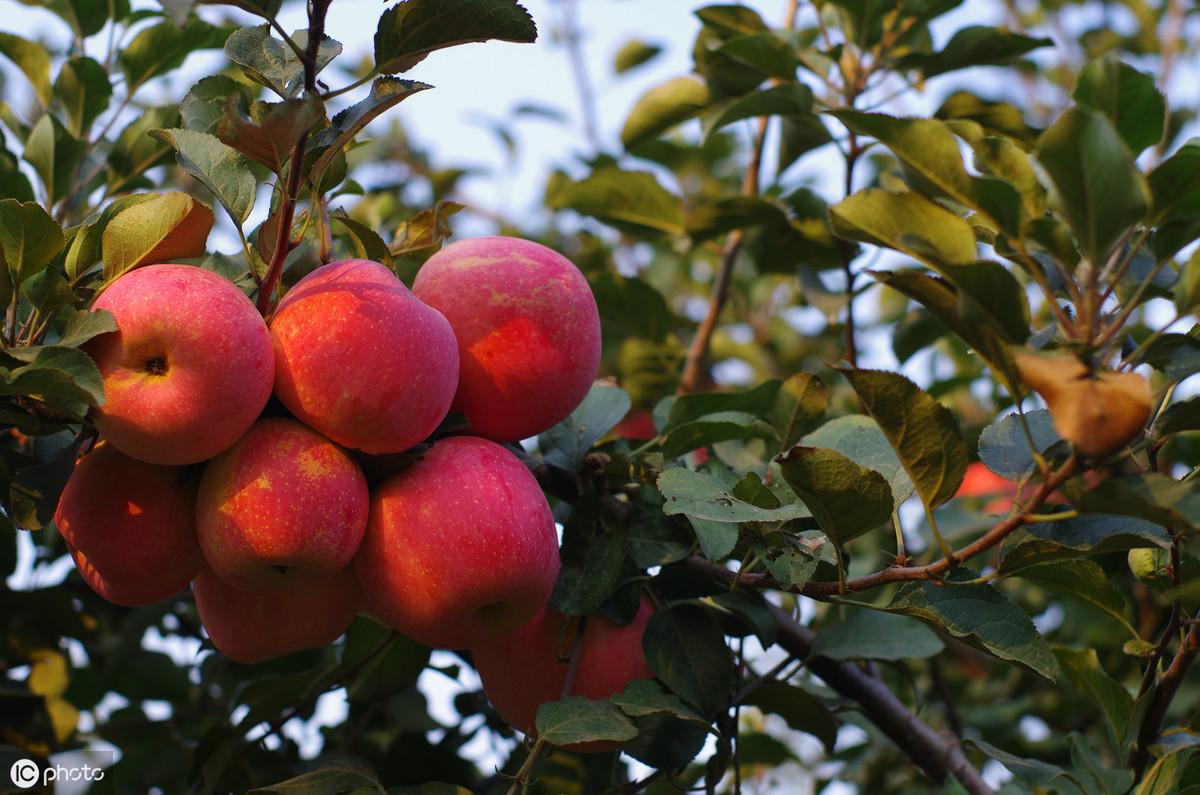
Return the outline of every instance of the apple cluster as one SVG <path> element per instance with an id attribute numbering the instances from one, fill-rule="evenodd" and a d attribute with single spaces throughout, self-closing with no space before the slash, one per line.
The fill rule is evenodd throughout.
<path id="1" fill-rule="evenodd" d="M 106 400 L 93 414 L 101 438 L 79 461 L 59 503 L 55 521 L 84 580 L 104 599 L 134 607 L 170 598 L 190 583 L 200 618 L 215 648 L 236 661 L 251 664 L 335 641 L 361 610 L 420 643 L 436 648 L 471 649 L 489 698 L 515 728 L 530 731 L 538 704 L 559 698 L 568 674 L 559 654 L 565 619 L 547 606 L 559 569 L 558 533 L 546 497 L 522 460 L 504 445 L 541 433 L 565 418 L 586 395 L 600 364 L 600 323 L 588 282 L 570 261 L 544 246 L 512 237 L 482 237 L 451 244 L 424 263 L 410 291 L 386 266 L 364 259 L 325 264 L 297 281 L 266 323 L 249 299 L 227 279 L 197 267 L 165 263 L 137 268 L 112 281 L 94 303 L 114 316 L 119 330 L 93 339 L 88 348 L 103 377 Z M 651 677 L 640 642 L 651 609 L 647 602 L 628 627 L 594 616 L 584 627 L 574 693 L 599 699 L 618 692 L 631 680 Z M 427 443 L 452 410 L 466 415 L 470 435 L 445 435 Z"/>

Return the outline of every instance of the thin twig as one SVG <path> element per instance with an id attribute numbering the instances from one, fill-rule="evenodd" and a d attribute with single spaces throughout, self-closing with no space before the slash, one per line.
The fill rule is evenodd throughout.
<path id="1" fill-rule="evenodd" d="M 1136 778 L 1140 778 L 1149 758 L 1149 747 L 1160 737 L 1162 725 L 1171 704 L 1186 674 L 1200 651 L 1200 624 L 1193 624 L 1185 637 L 1171 664 L 1159 678 L 1152 700 L 1138 734 L 1138 739 L 1129 755 L 1129 766 L 1134 770 Z M 1200 612 L 1196 617 L 1200 620 Z"/>
<path id="2" fill-rule="evenodd" d="M 584 131 L 589 144 L 594 154 L 602 150 L 602 142 L 599 119 L 595 95 L 588 73 L 586 60 L 583 50 L 583 39 L 579 23 L 577 0 L 559 0 L 562 13 L 562 38 L 567 54 L 581 109 Z"/>

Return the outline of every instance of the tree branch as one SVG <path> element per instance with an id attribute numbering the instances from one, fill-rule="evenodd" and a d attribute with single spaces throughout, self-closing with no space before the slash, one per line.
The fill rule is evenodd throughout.
<path id="1" fill-rule="evenodd" d="M 970 795 L 989 795 L 993 792 L 967 758 L 957 738 L 950 734 L 940 734 L 913 714 L 891 691 L 883 681 L 855 665 L 822 657 L 809 657 L 815 632 L 798 623 L 784 610 L 772 605 L 771 610 L 779 625 L 778 644 L 792 654 L 806 659 L 806 666 L 835 691 L 859 704 L 864 714 L 921 768 L 929 778 L 939 784 L 952 775 Z"/>
<path id="2" fill-rule="evenodd" d="M 849 592 L 862 591 L 888 583 L 939 579 L 951 569 L 951 561 L 943 557 L 932 563 L 921 566 L 895 566 L 861 577 L 847 580 L 842 584 L 834 582 L 810 582 L 801 587 L 786 589 L 767 573 L 737 572 L 698 556 L 691 556 L 685 562 L 687 566 L 706 572 L 715 579 L 730 585 L 783 590 L 816 598 L 823 598 Z M 965 561 L 997 545 L 1018 528 L 1028 522 L 1034 510 L 1056 489 L 1078 470 L 1078 458 L 1072 455 L 1061 468 L 1040 484 L 1031 497 L 1025 510 L 1018 512 L 998 523 L 977 539 L 953 553 L 954 561 Z"/>
<path id="3" fill-rule="evenodd" d="M 1171 664 L 1158 680 L 1152 700 L 1140 729 L 1136 743 L 1130 753 L 1129 764 L 1134 770 L 1136 779 L 1140 779 L 1149 758 L 1149 747 L 1160 737 L 1162 725 L 1170 706 L 1186 674 L 1200 651 L 1200 624 L 1194 623 L 1181 644 Z M 1195 617 L 1200 620 L 1200 611 Z"/>

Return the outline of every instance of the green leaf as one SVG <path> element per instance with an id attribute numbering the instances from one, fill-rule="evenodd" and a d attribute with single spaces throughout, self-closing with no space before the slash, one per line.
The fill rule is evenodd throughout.
<path id="1" fill-rule="evenodd" d="M 1038 158 L 1054 184 L 1059 209 L 1082 246 L 1085 256 L 1098 267 L 1104 264 L 1112 247 L 1128 228 L 1143 219 L 1149 209 L 1150 199 L 1149 190 L 1128 149 L 1107 117 L 1094 111 L 1075 108 L 1066 112 L 1038 140 Z"/>
<path id="2" fill-rule="evenodd" d="M 813 641 L 811 655 L 838 660 L 864 659 L 894 661 L 932 657 L 941 652 L 945 646 L 934 632 L 918 621 L 899 614 L 864 609 L 852 611 L 846 620 L 820 629 Z"/>
<path id="3" fill-rule="evenodd" d="M 692 551 L 694 544 L 692 536 L 679 522 L 670 519 L 663 513 L 661 499 L 657 490 L 650 486 L 639 486 L 632 496 L 632 509 L 628 515 L 625 536 L 628 553 L 634 564 L 641 569 L 666 565 L 686 558 Z"/>
<path id="4" fill-rule="evenodd" d="M 331 213 L 331 220 L 345 230 L 353 245 L 354 256 L 363 259 L 369 259 L 380 263 L 393 270 L 395 266 L 393 254 L 381 237 L 369 226 L 348 216 L 341 210 Z"/>
<path id="5" fill-rule="evenodd" d="M 768 570 L 784 589 L 792 589 L 803 588 L 815 574 L 821 561 L 821 553 L 826 542 L 826 538 L 807 535 L 796 537 L 778 533 L 778 544 L 757 543 L 753 545 L 754 551 L 763 559 Z"/>
<path id="6" fill-rule="evenodd" d="M 705 139 L 727 126 L 746 119 L 767 116 L 812 116 L 813 95 L 811 89 L 800 83 L 788 83 L 752 93 L 725 103 L 715 110 L 703 123 L 703 131 Z"/>
<path id="7" fill-rule="evenodd" d="M 913 492 L 914 486 L 895 451 L 875 420 L 864 415 L 848 415 L 827 422 L 801 439 L 801 443 L 809 447 L 828 448 L 840 453 L 861 466 L 874 470 L 882 474 L 890 484 L 895 505 L 901 505 Z"/>
<path id="8" fill-rule="evenodd" d="M 1035 49 L 1053 45 L 1053 39 L 1026 36 L 1001 28 L 981 26 L 970 26 L 959 29 L 944 46 L 929 55 L 915 55 L 901 62 L 903 66 L 911 65 L 919 67 L 926 78 L 957 70 L 976 66 L 1009 64 Z"/>
<path id="9" fill-rule="evenodd" d="M 43 45 L 10 33 L 0 31 L 0 54 L 19 68 L 29 81 L 42 108 L 49 107 L 52 96 L 52 90 L 50 78 L 50 54 Z"/>
<path id="10" fill-rule="evenodd" d="M 81 420 L 90 406 L 100 405 L 103 401 L 103 385 L 101 376 L 93 360 L 85 353 L 76 349 L 57 346 L 35 346 L 23 348 L 11 348 L 5 353 L 26 363 L 12 370 L 0 369 L 0 395 L 28 395 L 75 419 Z"/>
<path id="11" fill-rule="evenodd" d="M 695 706 L 706 716 L 714 715 L 727 705 L 735 682 L 733 656 L 716 621 L 708 611 L 695 604 L 680 604 L 654 613 L 647 624 L 643 637 L 643 649 L 651 669 L 674 693 Z"/>
<path id="12" fill-rule="evenodd" d="M 786 39 L 774 32 L 768 31 L 734 38 L 721 45 L 716 51 L 717 55 L 751 68 L 766 78 L 773 78 L 784 81 L 794 81 L 799 63 L 792 46 Z"/>
<path id="13" fill-rule="evenodd" d="M 1166 374 L 1171 381 L 1179 381 L 1195 373 L 1200 371 L 1200 340 L 1189 334 L 1172 333 L 1163 335 L 1148 348 L 1143 357 L 1143 361 Z"/>
<path id="14" fill-rule="evenodd" d="M 462 44 L 498 40 L 519 43 L 533 43 L 537 38 L 537 28 L 528 12 L 514 0 L 404 0 L 380 16 L 374 39 L 374 56 L 377 70 L 385 75 L 408 71 L 434 51 Z"/>
<path id="15" fill-rule="evenodd" d="M 605 167 L 594 170 L 586 179 L 561 185 L 547 195 L 546 202 L 551 209 L 569 209 L 584 215 L 591 216 L 619 227 L 631 227 L 639 231 L 652 230 L 680 236 L 685 233 L 683 212 L 680 199 L 662 187 L 653 175 L 647 172 L 623 171 L 614 167 Z"/>
<path id="16" fill-rule="evenodd" d="M 694 244 L 715 238 L 733 230 L 765 226 L 782 226 L 790 223 L 787 214 L 776 201 L 759 197 L 739 196 L 726 196 L 703 202 L 689 208 L 686 220 L 687 232 Z"/>
<path id="17" fill-rule="evenodd" d="M 707 725 L 706 721 L 677 697 L 664 691 L 662 687 L 652 680 L 636 680 L 629 683 L 621 693 L 611 696 L 610 701 L 630 717 L 641 717 L 653 714 L 668 714 L 681 719 Z"/>
<path id="18" fill-rule="evenodd" d="M 902 587 L 885 609 L 918 618 L 938 628 L 943 628 L 953 636 L 1003 659 L 1016 662 L 1053 681 L 1057 679 L 1058 667 L 1051 649 L 1036 629 L 1026 613 L 989 585 L 938 585 L 931 583 L 912 583 Z"/>
<path id="19" fill-rule="evenodd" d="M 655 44 L 650 44 L 638 39 L 630 39 L 619 48 L 614 57 L 614 71 L 618 74 L 623 74 L 636 68 L 648 62 L 658 56 L 662 51 L 662 47 Z"/>
<path id="20" fill-rule="evenodd" d="M 1175 287 L 1173 297 L 1175 305 L 1181 315 L 1185 315 L 1200 305 L 1200 252 L 1193 252 L 1184 266 Z"/>
<path id="21" fill-rule="evenodd" d="M 667 431 L 712 414 L 724 412 L 739 412 L 758 416 L 766 413 L 773 405 L 782 383 L 772 378 L 745 392 L 717 392 L 697 393 L 664 399 L 655 409 L 655 418 L 665 411 L 665 420 L 662 424 L 663 431 Z"/>
<path id="22" fill-rule="evenodd" d="M 1156 435 L 1164 436 L 1179 432 L 1200 429 L 1200 396 L 1168 406 L 1157 419 L 1154 426 Z"/>
<path id="23" fill-rule="evenodd" d="M 826 535 L 840 545 L 889 521 L 894 507 L 890 485 L 880 473 L 861 466 L 840 453 L 830 449 L 796 446 L 779 460 L 781 472 L 788 484 L 809 509 Z"/>
<path id="24" fill-rule="evenodd" d="M 621 135 L 622 144 L 629 150 L 641 142 L 655 137 L 680 123 L 696 117 L 710 104 L 709 90 L 704 82 L 691 76 L 674 78 L 649 90 L 639 98 L 627 117 Z"/>
<path id="25" fill-rule="evenodd" d="M 927 507 L 935 508 L 953 497 L 963 479 L 968 461 L 967 449 L 957 421 L 949 410 L 902 375 L 884 371 L 862 370 L 842 370 L 861 399 L 866 410 L 875 419 L 895 450 Z"/>
<path id="26" fill-rule="evenodd" d="M 725 558 L 736 546 L 739 536 L 739 529 L 737 524 L 723 521 L 717 521 L 690 516 L 686 516 L 692 527 L 702 552 L 708 560 L 719 561 Z"/>
<path id="27" fill-rule="evenodd" d="M 103 231 L 114 216 L 126 208 L 144 201 L 154 198 L 154 194 L 133 194 L 116 200 L 110 203 L 101 211 L 93 214 L 72 231 L 64 261 L 64 265 L 68 278 L 73 281 L 77 280 L 93 268 L 101 260 Z"/>
<path id="28" fill-rule="evenodd" d="M 213 212 L 205 205 L 184 193 L 165 193 L 127 207 L 112 218 L 104 229 L 102 237 L 102 253 L 105 280 L 109 281 L 132 269 L 142 265 L 170 261 L 179 258 L 193 258 L 203 256 L 208 235 L 214 223 Z"/>
<path id="29" fill-rule="evenodd" d="M 283 98 L 288 99 L 295 97 L 304 86 L 304 66 L 300 59 L 287 43 L 272 36 L 269 25 L 241 28 L 233 32 L 224 43 L 224 52 L 231 61 L 239 66 L 250 79 L 270 89 Z M 315 69 L 318 73 L 341 52 L 343 45 L 325 35 L 319 45 Z M 307 48 L 307 31 L 293 32 L 292 39 L 300 49 Z"/>
<path id="30" fill-rule="evenodd" d="M 107 182 L 109 194 L 114 195 L 136 184 L 137 178 L 149 169 L 169 161 L 173 152 L 172 148 L 163 142 L 148 135 L 151 129 L 177 127 L 180 117 L 179 110 L 172 106 L 150 108 L 140 117 L 124 128 L 110 150 L 107 162 Z"/>
<path id="31" fill-rule="evenodd" d="M 781 116 L 779 138 L 778 169 L 781 174 L 805 154 L 835 140 L 817 114 L 791 116 L 787 115 Z"/>
<path id="32" fill-rule="evenodd" d="M 355 759 L 341 758 L 333 762 L 325 764 L 315 770 L 300 775 L 268 786 L 249 790 L 247 795 L 311 795 L 315 793 L 353 792 L 362 795 L 373 792 L 382 795 L 386 792 L 377 775 L 368 763 Z"/>
<path id="33" fill-rule="evenodd" d="M 1153 75 L 1141 72 L 1120 61 L 1114 52 L 1087 63 L 1080 73 L 1072 96 L 1079 106 L 1102 113 L 1109 118 L 1128 147 L 1135 154 L 1161 141 L 1165 129 L 1166 103 Z"/>
<path id="34" fill-rule="evenodd" d="M 62 492 L 74 468 L 81 440 L 77 438 L 43 461 L 19 469 L 13 476 L 9 485 L 9 515 L 17 526 L 26 530 L 40 530 L 50 525 Z M 71 351 L 78 363 L 88 357 L 79 351 Z M 0 369 L 0 392 L 4 389 L 5 372 Z M 66 385 L 69 381 L 62 381 L 59 385 Z M 61 357 L 56 357 L 61 365 Z"/>
<path id="35" fill-rule="evenodd" d="M 186 129 L 158 129 L 150 131 L 150 135 L 169 144 L 175 149 L 180 166 L 211 191 L 239 228 L 245 223 L 253 208 L 258 183 L 246 160 L 241 154 L 211 135 Z"/>
<path id="36" fill-rule="evenodd" d="M 1006 102 L 989 101 L 967 91 L 956 91 L 946 98 L 934 114 L 936 119 L 970 121 L 978 124 L 989 137 L 1013 139 L 1027 145 L 1033 145 L 1037 132 L 1027 125 L 1021 110 L 1013 104 Z"/>
<path id="37" fill-rule="evenodd" d="M 1054 652 L 1062 670 L 1075 687 L 1090 697 L 1101 709 L 1105 717 L 1115 752 L 1120 756 L 1124 755 L 1123 740 L 1128 733 L 1130 719 L 1133 708 L 1133 699 L 1127 690 L 1105 672 L 1101 665 L 1095 649 L 1081 649 L 1055 648 Z"/>
<path id="38" fill-rule="evenodd" d="M 218 134 L 218 126 L 225 116 L 229 97 L 249 103 L 258 92 L 257 87 L 231 78 L 224 75 L 211 75 L 202 79 L 190 88 L 179 105 L 180 126 L 199 132 Z"/>
<path id="39" fill-rule="evenodd" d="M 41 206 L 34 202 L 19 202 L 15 199 L 2 199 L 0 203 L 0 255 L 10 275 L 11 284 L 18 287 L 26 280 L 43 269 L 65 245 L 65 239 L 61 228 Z"/>
<path id="40" fill-rule="evenodd" d="M 35 200 L 34 192 L 27 177 L 20 170 L 20 165 L 17 157 L 7 150 L 0 141 L 0 199 L 9 198 L 24 202 Z"/>
<path id="41" fill-rule="evenodd" d="M 809 734 L 821 741 L 827 752 L 832 752 L 837 740 L 838 720 L 821 701 L 805 690 L 781 681 L 769 681 L 753 691 L 743 703 L 747 706 L 755 707 L 766 713 L 780 715 L 791 729 Z"/>
<path id="42" fill-rule="evenodd" d="M 134 38 L 121 48 L 117 60 L 125 76 L 125 91 L 131 94 L 144 83 L 153 78 L 179 67 L 190 53 L 200 50 L 221 48 L 230 33 L 229 29 L 210 25 L 193 16 L 182 28 L 169 21 L 141 29 Z"/>
<path id="43" fill-rule="evenodd" d="M 566 615 L 586 615 L 594 612 L 611 597 L 622 581 L 622 564 L 626 556 L 626 544 L 623 529 L 611 522 L 599 499 L 592 494 L 576 502 L 564 529 L 560 572 L 549 603 L 556 610 Z"/>
<path id="44" fill-rule="evenodd" d="M 1170 537 L 1162 527 L 1144 520 L 1112 515 L 1085 515 L 1050 523 L 1037 523 L 1020 528 L 1008 537 L 1002 546 L 1001 573 L 1011 573 L 1032 565 L 1096 554 L 1153 546 L 1164 548 L 1170 547 Z"/>
<path id="45" fill-rule="evenodd" d="M 103 309 L 90 311 L 77 311 L 71 315 L 56 345 L 74 348 L 101 334 L 117 331 L 118 329 L 114 316 L 109 312 Z"/>
<path id="46" fill-rule="evenodd" d="M 1126 603 L 1123 595 L 1110 581 L 1103 569 L 1093 561 L 1077 559 L 1073 560 L 1062 560 L 1025 569 L 1020 572 L 1022 579 L 1035 583 L 1055 593 L 1073 598 L 1097 608 L 1113 617 L 1135 637 L 1139 634 L 1132 628 L 1126 616 Z"/>
<path id="47" fill-rule="evenodd" d="M 1035 759 L 1018 757 L 978 739 L 972 739 L 967 741 L 977 747 L 989 757 L 1003 764 L 1013 775 L 1015 779 L 1028 787 L 1031 793 L 1035 787 L 1062 795 L 1093 795 L 1083 789 L 1073 775 L 1058 766 Z"/>
<path id="48" fill-rule="evenodd" d="M 1193 769 L 1192 762 L 1197 753 L 1196 748 L 1185 748 L 1166 753 L 1156 761 L 1146 773 L 1133 795 L 1182 795 L 1181 788 L 1185 783 L 1183 779 L 1186 770 Z"/>
<path id="49" fill-rule="evenodd" d="M 623 742 L 634 738 L 638 734 L 632 722 L 611 701 L 595 701 L 579 697 L 570 697 L 544 704 L 538 708 L 535 723 L 539 741 L 558 746 L 567 746 L 579 743 L 602 741 Z"/>
<path id="50" fill-rule="evenodd" d="M 242 10 L 268 19 L 273 18 L 277 15 L 284 0 L 197 0 L 200 4 L 209 5 L 227 5 L 234 6 Z"/>
<path id="51" fill-rule="evenodd" d="M 628 394 L 618 387 L 595 385 L 571 414 L 560 423 L 539 436 L 538 447 L 546 464 L 571 472 L 577 471 L 587 453 L 596 442 L 616 426 L 629 411 L 631 404 Z"/>
<path id="52" fill-rule="evenodd" d="M 1180 219 L 1200 217 L 1200 138 L 1192 138 L 1168 158 L 1157 165 L 1149 174 L 1148 180 L 1153 199 L 1153 217 L 1157 223 Z"/>
<path id="53" fill-rule="evenodd" d="M 1018 480 L 1033 469 L 1036 464 L 1032 453 L 1042 454 L 1061 438 L 1054 429 L 1049 412 L 1043 409 L 1024 412 L 1024 422 L 1028 427 L 1036 450 L 1031 450 L 1029 441 L 1022 426 L 1021 416 L 1016 413 L 1007 415 L 987 426 L 980 434 L 978 446 L 979 457 L 989 470 L 1002 477 L 1012 480 Z"/>
<path id="54" fill-rule="evenodd" d="M 936 266 L 970 263 L 977 259 L 976 240 L 971 226 L 958 215 L 916 193 L 893 193 L 877 188 L 870 188 L 854 194 L 828 208 L 834 233 L 845 239 L 891 248 Z"/>
<path id="55" fill-rule="evenodd" d="M 692 519 L 723 523 L 752 522 L 781 522 L 812 516 L 806 507 L 798 504 L 786 505 L 775 508 L 763 508 L 737 497 L 710 474 L 692 471 L 682 467 L 673 467 L 665 470 L 659 475 L 657 484 L 666 501 L 662 510 L 668 515 L 684 514 Z"/>
<path id="56" fill-rule="evenodd" d="M 1078 480 L 1070 481 L 1064 488 L 1065 493 L 1078 510 L 1085 513 L 1114 514 L 1141 518 L 1168 527 L 1200 528 L 1200 484 L 1194 481 L 1178 481 L 1157 472 L 1108 478 L 1099 487 L 1089 490 Z"/>
<path id="57" fill-rule="evenodd" d="M 103 66 L 91 58 L 83 56 L 70 59 L 63 64 L 56 79 L 53 90 L 54 96 L 65 114 L 67 130 L 76 138 L 86 138 L 93 122 L 107 107 L 112 94 L 112 89 L 108 74 Z"/>
<path id="58" fill-rule="evenodd" d="M 780 440 L 780 448 L 786 450 L 795 445 L 803 435 L 813 430 L 824 416 L 828 402 L 828 391 L 818 375 L 812 373 L 802 372 L 792 376 L 783 382 L 768 415 L 768 419 L 778 432 Z"/>
<path id="59" fill-rule="evenodd" d="M 948 281 L 914 269 L 895 271 L 867 271 L 878 281 L 904 294 L 921 304 L 971 346 L 992 368 L 999 378 L 1010 384 L 1018 382 L 1008 344 L 1002 332 L 987 318 L 977 313 L 973 315 L 964 309 L 971 305 Z"/>
<path id="60" fill-rule="evenodd" d="M 313 148 L 319 151 L 323 149 L 310 171 L 319 177 L 324 174 L 333 160 L 363 128 L 386 111 L 413 95 L 433 87 L 424 83 L 387 77 L 375 79 L 368 97 L 334 115 L 330 126 L 320 131 L 312 140 Z"/>
<path id="61" fill-rule="evenodd" d="M 51 206 L 74 192 L 74 180 L 86 148 L 86 142 L 72 136 L 56 117 L 46 114 L 34 125 L 25 144 L 23 156 L 40 178 L 47 194 L 47 204 Z"/>
<path id="62" fill-rule="evenodd" d="M 874 137 L 889 148 L 914 177 L 915 190 L 931 193 L 934 198 L 946 197 L 963 206 L 980 211 L 1001 229 L 1015 234 L 1020 232 L 1020 197 L 1011 185 L 991 177 L 973 177 L 967 173 L 961 156 L 958 140 L 943 121 L 928 119 L 898 118 L 885 115 L 847 110 L 829 112 L 854 132 Z"/>
<path id="63" fill-rule="evenodd" d="M 689 451 L 727 440 L 757 438 L 775 439 L 775 429 L 751 413 L 736 411 L 722 411 L 706 415 L 698 419 L 678 425 L 663 433 L 662 450 L 665 459 L 672 460 Z"/>

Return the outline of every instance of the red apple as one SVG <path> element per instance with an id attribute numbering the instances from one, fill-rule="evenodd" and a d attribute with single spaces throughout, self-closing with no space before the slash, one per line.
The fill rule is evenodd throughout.
<path id="1" fill-rule="evenodd" d="M 413 288 L 415 295 L 447 316 L 457 338 L 461 359 L 461 373 L 453 409 L 467 415 L 474 433 L 501 442 L 527 438 L 558 424 L 581 402 L 592 384 L 599 366 L 601 337 L 598 310 L 587 281 L 570 261 L 550 249 L 532 242 L 510 237 L 479 237 L 454 243 L 431 257 L 418 272 Z"/>
<path id="2" fill-rule="evenodd" d="M 113 313 L 119 330 L 90 340 L 85 349 L 95 360 L 103 379 L 105 403 L 94 411 L 95 424 L 110 444 L 134 458 L 162 465 L 183 465 L 210 459 L 234 443 L 253 423 L 269 399 L 275 364 L 267 328 L 253 304 L 232 283 L 217 274 L 192 266 L 164 264 L 141 267 L 122 275 L 100 294 L 93 307 Z"/>
<path id="3" fill-rule="evenodd" d="M 613 436 L 633 441 L 647 441 L 658 437 L 658 431 L 655 426 L 650 412 L 643 409 L 633 409 L 612 429 Z"/>
<path id="4" fill-rule="evenodd" d="M 420 643 L 439 648 L 463 649 L 517 629 L 544 606 L 554 585 L 559 566 L 556 528 L 548 504 L 534 477 L 514 454 L 493 442 L 466 436 L 443 439 L 435 444 L 422 460 L 382 482 L 373 492 L 369 523 L 355 565 L 369 613 Z"/>
<path id="5" fill-rule="evenodd" d="M 196 507 L 198 539 L 209 567 L 226 582 L 242 589 L 271 585 L 282 577 L 302 574 L 331 574 L 347 566 L 357 550 L 366 526 L 369 507 L 367 484 L 360 468 L 343 449 L 293 419 L 261 419 L 234 446 L 206 466 L 199 488 Z"/>
<path id="6" fill-rule="evenodd" d="M 264 588 L 242 590 L 226 583 L 207 568 L 203 568 L 192 584 L 197 609 L 202 623 L 217 650 L 239 663 L 255 664 L 298 651 L 332 643 L 345 632 L 354 619 L 358 597 L 352 570 L 348 568 L 331 575 L 300 575 Z"/>
<path id="7" fill-rule="evenodd" d="M 955 497 L 974 497 L 978 498 L 995 497 L 984 506 L 985 513 L 1003 513 L 1008 510 L 1017 493 L 1017 484 L 994 473 L 980 460 L 969 464 Z"/>
<path id="8" fill-rule="evenodd" d="M 269 326 L 276 357 L 275 390 L 280 399 L 296 417 L 343 446 L 377 454 L 402 452 L 428 437 L 447 415 L 458 380 L 458 352 L 453 332 L 443 315 L 420 302 L 385 266 L 366 260 L 348 260 L 326 264 L 301 279 L 283 298 Z"/>
<path id="9" fill-rule="evenodd" d="M 142 462 L 126 455 L 104 441 L 79 460 L 61 496 L 54 520 L 85 582 L 102 597 L 122 606 L 141 606 L 161 601 L 182 590 L 198 571 L 202 560 L 195 533 L 194 512 L 196 488 L 194 476 L 183 467 L 166 467 Z"/>
<path id="10" fill-rule="evenodd" d="M 541 704 L 561 699 L 569 668 L 567 660 L 575 642 L 579 621 L 546 608 L 515 633 L 472 649 L 473 662 L 481 678 L 485 693 L 502 718 L 518 731 L 533 735 L 536 713 Z M 650 600 L 644 598 L 639 610 L 631 624 L 622 627 L 598 613 L 587 617 L 570 694 L 600 701 L 621 692 L 631 681 L 654 678 L 654 674 L 646 660 L 642 645 L 642 637 L 653 610 Z M 617 745 L 607 742 L 570 745 L 570 751 L 597 752 L 613 750 Z M 570 621 L 567 631 L 563 632 L 564 621 Z"/>

